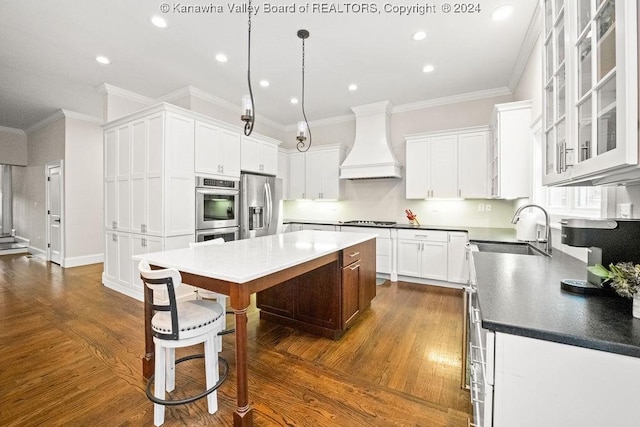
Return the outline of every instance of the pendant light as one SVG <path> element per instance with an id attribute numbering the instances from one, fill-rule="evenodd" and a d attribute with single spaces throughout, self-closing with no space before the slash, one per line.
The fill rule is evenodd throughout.
<path id="1" fill-rule="evenodd" d="M 251 17 L 252 11 L 251 0 L 248 1 L 248 12 L 249 16 L 248 23 L 248 49 L 247 78 L 249 91 L 249 95 L 244 95 L 242 99 L 242 111 L 241 120 L 245 122 L 244 131 L 244 135 L 248 137 L 252 133 L 255 121 L 255 111 L 253 95 L 251 83 L 250 67 L 251 61 Z"/>
<path id="2" fill-rule="evenodd" d="M 305 111 L 305 41 L 309 36 L 309 32 L 303 28 L 297 31 L 297 35 L 302 41 L 302 89 L 301 104 L 304 121 L 298 122 L 296 136 L 298 151 L 305 152 L 310 148 L 312 140 L 311 133 Z M 304 144 L 307 138 L 307 133 L 309 140 L 308 144 Z"/>

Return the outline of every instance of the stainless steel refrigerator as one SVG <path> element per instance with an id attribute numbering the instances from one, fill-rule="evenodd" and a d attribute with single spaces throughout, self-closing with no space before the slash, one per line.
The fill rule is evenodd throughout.
<path id="1" fill-rule="evenodd" d="M 282 228 L 282 180 L 276 177 L 244 173 L 241 175 L 240 188 L 240 194 L 241 198 L 240 209 L 240 238 L 244 239 L 276 234 L 280 232 Z"/>

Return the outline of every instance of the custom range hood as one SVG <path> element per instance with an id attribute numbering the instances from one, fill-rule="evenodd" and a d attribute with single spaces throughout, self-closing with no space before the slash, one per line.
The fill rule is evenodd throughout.
<path id="1" fill-rule="evenodd" d="M 350 179 L 354 180 L 363 179 L 401 178 L 401 165 L 396 158 L 390 146 L 389 120 L 392 106 L 388 100 L 382 102 L 352 107 L 351 110 L 355 113 L 356 123 L 355 141 L 349 153 L 341 166 L 340 179 Z"/>

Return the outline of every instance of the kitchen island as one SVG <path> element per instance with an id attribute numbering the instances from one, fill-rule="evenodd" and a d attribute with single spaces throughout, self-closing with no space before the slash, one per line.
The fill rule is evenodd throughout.
<path id="1" fill-rule="evenodd" d="M 348 274 L 348 278 L 339 282 L 353 298 L 343 299 L 339 311 L 340 321 L 335 324 L 343 330 L 350 326 L 354 318 L 368 305 L 367 300 L 375 296 L 375 258 L 375 236 L 359 233 L 300 231 L 226 243 L 222 245 L 213 245 L 159 252 L 135 256 L 135 260 L 146 260 L 153 266 L 163 268 L 176 268 L 181 272 L 184 283 L 229 295 L 231 305 L 235 312 L 236 329 L 237 405 L 234 417 L 234 426 L 249 426 L 253 424 L 253 414 L 248 395 L 247 352 L 247 311 L 252 293 L 260 292 L 327 266 L 337 271 L 351 265 L 343 263 L 350 258 L 359 257 L 360 265 L 373 266 L 373 274 L 365 272 L 371 267 L 365 267 L 356 278 Z M 152 312 L 148 302 L 145 306 L 145 356 L 143 360 L 143 374 L 147 379 L 153 373 L 154 351 L 150 322 Z M 318 290 L 325 286 L 322 280 L 312 284 Z M 145 289 L 145 303 L 151 299 L 150 291 Z M 333 284 L 339 283 L 335 277 Z M 355 250 L 360 247 L 365 251 Z M 341 297 L 345 292 L 339 291 Z"/>

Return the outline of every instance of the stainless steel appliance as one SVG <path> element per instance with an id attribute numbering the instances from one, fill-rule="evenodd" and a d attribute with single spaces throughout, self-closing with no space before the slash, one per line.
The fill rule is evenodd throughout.
<path id="1" fill-rule="evenodd" d="M 225 242 L 227 242 L 235 240 L 239 240 L 239 227 L 224 227 L 222 228 L 215 228 L 204 230 L 196 230 L 196 242 L 200 242 L 204 241 L 213 240 L 219 238 L 223 238 Z"/>
<path id="2" fill-rule="evenodd" d="M 239 236 L 239 204 L 240 194 L 238 181 L 234 181 L 197 177 L 195 193 L 196 205 L 196 241 L 203 241 L 221 237 L 226 241 L 237 240 Z"/>
<path id="3" fill-rule="evenodd" d="M 276 234 L 281 230 L 282 224 L 282 180 L 273 176 L 269 176 L 253 174 L 242 174 L 240 182 L 241 203 L 240 220 L 240 238 L 244 239 Z"/>
<path id="4" fill-rule="evenodd" d="M 350 225 L 357 225 L 370 226 L 368 225 L 377 226 L 389 226 L 396 225 L 396 222 L 388 221 L 383 221 L 361 220 L 349 220 L 351 221 L 347 221 L 343 222 L 343 224 Z"/>

